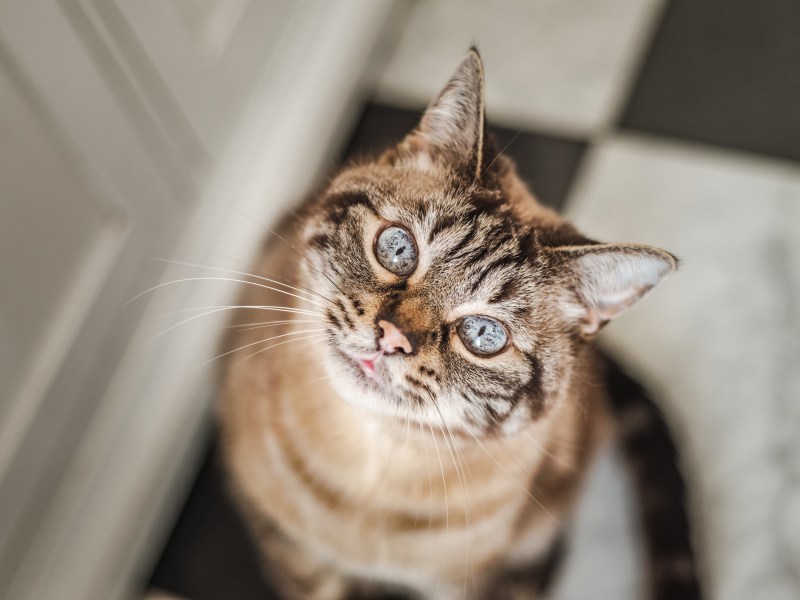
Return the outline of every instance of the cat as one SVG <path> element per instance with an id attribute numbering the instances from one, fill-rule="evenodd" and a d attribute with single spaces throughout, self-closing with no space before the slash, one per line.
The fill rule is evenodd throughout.
<path id="1" fill-rule="evenodd" d="M 616 437 L 630 460 L 641 495 L 653 599 L 700 599 L 681 479 L 668 429 L 642 389 L 596 349 L 593 341 L 601 328 L 646 295 L 677 267 L 677 258 L 662 249 L 638 244 L 605 244 L 589 239 L 537 200 L 516 174 L 512 161 L 495 149 L 485 126 L 483 65 L 477 50 L 471 49 L 408 137 L 373 161 L 347 166 L 265 245 L 256 273 L 248 280 L 226 349 L 219 403 L 223 455 L 234 492 L 262 554 L 268 579 L 287 600 L 336 600 L 392 593 L 424 599 L 537 598 L 544 592 L 563 539 L 565 524 L 598 447 Z"/>

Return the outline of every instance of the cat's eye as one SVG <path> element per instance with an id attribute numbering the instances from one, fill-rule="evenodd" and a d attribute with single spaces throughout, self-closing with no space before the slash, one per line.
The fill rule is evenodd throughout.
<path id="1" fill-rule="evenodd" d="M 382 266 L 392 273 L 403 276 L 413 273 L 417 264 L 417 249 L 414 241 L 410 233 L 400 227 L 392 225 L 384 229 L 379 235 L 375 243 L 375 252 L 377 259 Z"/>
<path id="2" fill-rule="evenodd" d="M 489 356 L 497 353 L 505 347 L 508 341 L 507 333 L 499 322 L 491 318 L 483 316 L 468 316 L 462 320 L 458 328 L 458 334 L 467 349 L 474 354 L 481 356 Z"/>

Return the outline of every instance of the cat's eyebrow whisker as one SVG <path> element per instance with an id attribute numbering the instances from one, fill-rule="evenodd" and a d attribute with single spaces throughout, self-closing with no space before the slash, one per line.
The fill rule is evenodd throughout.
<path id="1" fill-rule="evenodd" d="M 346 293 L 328 276 L 325 272 L 320 269 L 317 269 L 321 275 L 323 275 L 343 296 L 348 297 Z"/>
<path id="2" fill-rule="evenodd" d="M 141 292 L 123 304 L 123 307 L 126 306 L 144 295 L 166 286 L 193 281 L 226 281 L 259 287 L 294 297 L 318 306 L 323 307 L 323 304 L 287 291 L 251 281 L 233 278 L 217 277 L 192 277 L 188 278 L 183 278 L 162 283 Z"/>
<path id="3" fill-rule="evenodd" d="M 263 339 L 260 339 L 225 352 L 218 355 L 201 363 L 201 366 L 215 360 L 234 353 L 249 347 L 268 342 L 277 339 L 307 333 L 312 333 L 325 332 L 327 329 L 316 329 L 312 330 L 307 330 L 293 331 Z"/>
<path id="4" fill-rule="evenodd" d="M 230 206 L 233 210 L 242 216 L 262 227 L 265 231 L 270 233 L 282 241 L 301 256 L 303 255 L 296 247 L 279 234 L 265 224 L 251 216 L 245 213 L 236 207 Z M 301 216 L 295 211 L 287 207 L 287 211 L 291 212 L 296 219 L 300 220 Z"/>
<path id="5" fill-rule="evenodd" d="M 311 293 L 333 304 L 331 300 L 320 294 L 311 290 L 300 288 L 278 280 L 254 274 L 249 272 L 210 266 L 169 259 L 157 258 L 153 260 L 179 265 L 216 271 L 247 276 L 264 281 L 283 286 L 301 293 Z"/>

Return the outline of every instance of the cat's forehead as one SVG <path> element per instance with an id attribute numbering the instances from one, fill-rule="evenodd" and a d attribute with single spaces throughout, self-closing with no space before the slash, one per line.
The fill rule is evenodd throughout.
<path id="1" fill-rule="evenodd" d="M 474 191 L 470 185 L 446 171 L 421 171 L 414 169 L 391 167 L 378 164 L 371 164 L 349 169 L 341 173 L 332 183 L 329 189 L 330 194 L 366 194 L 377 205 L 388 210 L 394 208 L 401 210 L 415 207 L 423 202 L 432 208 L 456 210 L 463 204 L 463 200 Z"/>

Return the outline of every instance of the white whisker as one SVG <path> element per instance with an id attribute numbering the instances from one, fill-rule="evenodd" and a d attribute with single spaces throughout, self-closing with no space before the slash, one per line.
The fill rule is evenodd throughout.
<path id="1" fill-rule="evenodd" d="M 302 289 L 281 281 L 258 275 L 244 271 L 240 271 L 231 269 L 209 266 L 169 259 L 155 258 L 155 260 L 174 264 L 223 272 L 251 277 L 278 285 L 281 285 L 301 293 L 311 293 L 331 303 L 331 300 L 320 294 L 306 288 Z"/>
<path id="2" fill-rule="evenodd" d="M 142 296 L 166 286 L 193 281 L 225 281 L 238 283 L 247 285 L 251 285 L 284 294 L 318 306 L 323 307 L 324 305 L 320 303 L 296 294 L 277 288 L 255 282 L 240 279 L 220 277 L 188 277 L 161 283 L 138 294 L 126 302 L 122 307 L 126 306 Z"/>
<path id="3" fill-rule="evenodd" d="M 316 339 L 315 341 L 309 342 L 308 343 L 303 345 L 298 349 L 286 358 L 290 359 L 294 357 L 298 354 L 304 350 L 305 350 L 317 343 Z"/>
<path id="4" fill-rule="evenodd" d="M 200 365 L 206 364 L 215 360 L 234 353 L 249 347 L 277 339 L 299 334 L 323 332 L 327 330 L 324 329 L 317 329 L 313 330 L 309 330 L 293 331 L 264 339 L 262 339 L 246 344 L 225 352 L 205 361 L 205 362 Z"/>
<path id="5" fill-rule="evenodd" d="M 445 420 L 437 404 L 432 402 L 443 428 L 444 439 L 453 462 L 460 485 L 462 489 L 465 514 L 465 523 L 468 530 L 471 528 L 471 524 L 468 503 L 468 496 L 465 481 L 466 474 L 462 479 L 462 473 L 460 465 L 450 444 L 457 449 L 455 440 L 450 429 Z M 469 544 L 465 545 L 463 595 L 465 599 L 467 595 L 467 585 L 469 569 Z"/>
<path id="6" fill-rule="evenodd" d="M 428 531 L 431 531 L 433 515 L 433 492 L 432 475 L 428 458 L 428 454 L 425 434 L 421 420 L 416 423 L 418 424 L 423 445 L 423 453 L 425 457 L 426 467 L 429 483 L 428 493 L 429 499 Z"/>
<path id="7" fill-rule="evenodd" d="M 297 314 L 303 316 L 323 317 L 320 313 L 310 310 L 291 307 L 268 305 L 210 305 L 208 306 L 203 306 L 187 308 L 165 313 L 158 317 L 164 317 L 177 315 L 200 310 L 202 311 L 215 309 L 224 310 L 244 309 L 253 310 L 264 310 Z"/>
<path id="8" fill-rule="evenodd" d="M 271 345 L 266 348 L 261 349 L 254 353 L 246 357 L 234 365 L 235 368 L 240 365 L 246 361 L 264 352 L 274 348 L 291 342 L 295 342 L 315 338 L 323 338 L 327 336 L 327 333 L 318 333 L 316 334 L 299 338 L 295 338 L 281 342 Z"/>
<path id="9" fill-rule="evenodd" d="M 446 479 L 443 465 L 436 438 L 431 425 L 427 423 L 432 438 L 434 443 L 434 447 L 439 461 L 443 485 L 444 496 L 446 512 L 446 517 L 445 536 L 449 530 L 449 505 L 446 487 Z"/>
<path id="10" fill-rule="evenodd" d="M 241 332 L 264 328 L 274 327 L 282 325 L 297 323 L 307 323 L 324 324 L 318 320 L 297 320 L 287 320 L 267 321 L 248 324 L 242 323 L 223 326 L 226 328 L 240 328 L 236 330 Z"/>
<path id="11" fill-rule="evenodd" d="M 175 329 L 196 319 L 201 318 L 220 311 L 228 309 L 226 308 L 216 308 L 187 318 L 161 331 L 152 338 L 148 343 L 151 343 L 165 334 Z M 321 324 L 319 321 L 303 320 L 293 321 L 287 321 L 285 320 L 280 323 L 303 322 L 309 322 Z"/>
<path id="12" fill-rule="evenodd" d="M 541 508 L 546 515 L 556 523 L 560 521 L 550 513 L 538 499 L 534 497 L 532 493 L 518 482 L 489 451 L 470 429 L 465 428 L 480 446 L 483 450 L 513 483 Z"/>

